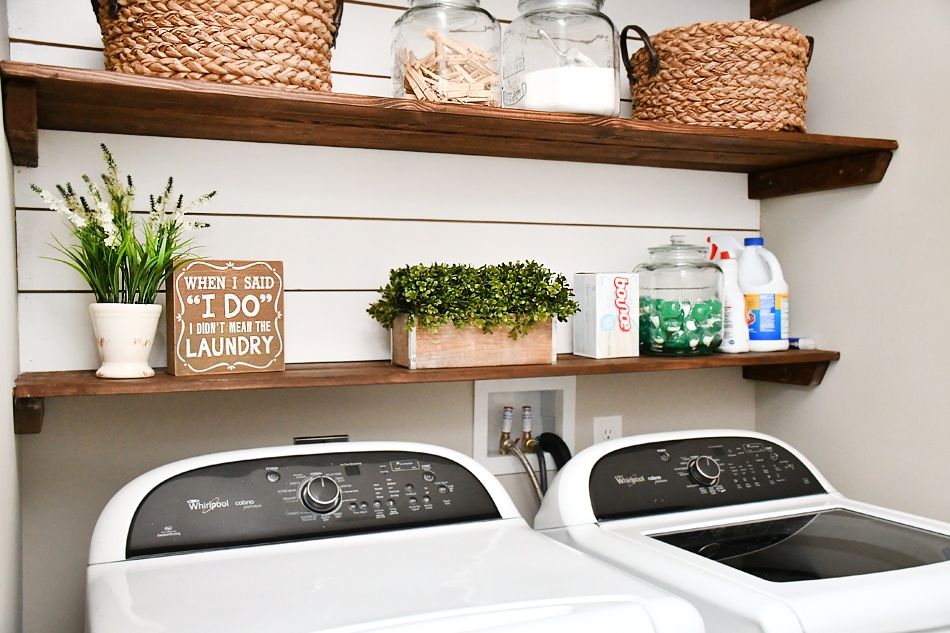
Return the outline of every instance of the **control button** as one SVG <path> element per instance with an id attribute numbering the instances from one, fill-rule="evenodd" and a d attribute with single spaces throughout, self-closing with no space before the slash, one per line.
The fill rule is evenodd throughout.
<path id="1" fill-rule="evenodd" d="M 423 475 L 423 478 L 428 482 L 433 482 L 436 478 L 435 474 L 431 471 L 425 471 Z"/>
<path id="2" fill-rule="evenodd" d="M 374 508 L 378 509 L 381 508 L 382 504 L 381 501 L 377 500 L 373 503 Z"/>
<path id="3" fill-rule="evenodd" d="M 365 510 L 368 508 L 368 504 L 365 502 L 361 502 L 360 504 L 360 508 L 361 510 Z"/>
<path id="4" fill-rule="evenodd" d="M 448 488 L 446 486 L 442 485 L 438 487 L 438 492 L 441 494 L 445 494 L 448 492 Z"/>
<path id="5" fill-rule="evenodd" d="M 702 486 L 716 486 L 719 482 L 721 471 L 720 466 L 716 460 L 709 456 L 701 456 L 691 460 L 688 464 L 687 468 L 689 476 L 694 482 Z"/>
<path id="6" fill-rule="evenodd" d="M 412 497 L 410 498 L 409 499 L 409 503 L 412 505 L 417 505 L 418 503 L 418 502 L 417 498 L 413 497 Z"/>
<path id="7" fill-rule="evenodd" d="M 423 498 L 423 502 L 424 504 L 428 504 L 431 502 L 431 498 L 428 496 L 424 496 Z"/>
<path id="8" fill-rule="evenodd" d="M 266 476 L 266 478 L 269 482 L 274 483 L 280 481 L 281 477 L 279 473 L 274 471 L 269 471 Z"/>
<path id="9" fill-rule="evenodd" d="M 772 461 L 776 461 L 779 459 L 779 455 L 778 454 L 773 452 L 769 456 Z"/>
<path id="10" fill-rule="evenodd" d="M 357 503 L 355 502 L 351 502 L 349 505 L 349 506 L 352 511 L 356 511 L 359 507 Z"/>
<path id="11" fill-rule="evenodd" d="M 411 493 L 413 492 L 415 488 L 414 487 L 412 484 L 406 484 L 405 488 L 406 492 Z"/>
<path id="12" fill-rule="evenodd" d="M 660 460 L 664 462 L 668 462 L 670 460 L 670 456 L 668 452 L 665 450 L 660 450 L 658 452 Z"/>
<path id="13" fill-rule="evenodd" d="M 388 507 L 392 507 L 396 505 L 396 501 L 395 500 L 390 498 L 387 502 Z"/>
<path id="14" fill-rule="evenodd" d="M 341 491 L 338 484 L 331 478 L 326 476 L 320 476 L 308 480 L 301 488 L 300 499 L 306 507 L 313 512 L 321 514 L 329 514 L 337 510 L 341 503 Z"/>

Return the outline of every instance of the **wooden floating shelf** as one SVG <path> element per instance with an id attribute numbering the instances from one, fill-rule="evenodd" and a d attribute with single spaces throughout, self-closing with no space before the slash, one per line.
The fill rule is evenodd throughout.
<path id="1" fill-rule="evenodd" d="M 221 391 L 429 383 L 556 376 L 593 375 L 734 367 L 743 367 L 743 378 L 803 386 L 816 386 L 820 383 L 830 363 L 840 358 L 840 352 L 815 350 L 792 350 L 787 352 L 728 354 L 677 358 L 644 356 L 633 358 L 598 360 L 572 355 L 560 355 L 556 364 L 413 370 L 397 367 L 386 361 L 302 364 L 288 365 L 285 371 L 277 372 L 174 377 L 159 369 L 153 378 L 128 380 L 98 379 L 93 370 L 24 373 L 17 378 L 14 389 L 15 432 L 19 434 L 40 433 L 43 421 L 44 398 L 70 396 L 152 394 Z"/>
<path id="2" fill-rule="evenodd" d="M 750 15 L 752 19 L 771 20 L 819 1 L 820 0 L 750 0 Z"/>
<path id="3" fill-rule="evenodd" d="M 573 114 L 539 112 L 332 93 L 316 93 L 188 80 L 163 79 L 116 73 L 5 61 L 0 62 L 6 136 L 15 166 L 38 166 L 38 129 L 411 151 L 675 168 L 748 174 L 749 198 L 758 199 L 874 183 L 883 179 L 897 141 L 783 132 L 740 130 Z"/>

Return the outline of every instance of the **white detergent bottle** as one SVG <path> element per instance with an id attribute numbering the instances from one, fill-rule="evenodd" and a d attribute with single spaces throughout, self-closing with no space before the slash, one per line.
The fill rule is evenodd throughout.
<path id="1" fill-rule="evenodd" d="M 723 298 L 723 330 L 722 341 L 717 351 L 727 353 L 741 353 L 750 351 L 750 344 L 749 331 L 746 319 L 745 298 L 739 286 L 738 279 L 738 260 L 732 258 L 730 252 L 724 250 L 719 253 L 719 265 L 723 272 L 724 283 Z"/>
<path id="2" fill-rule="evenodd" d="M 789 345 L 788 337 L 789 329 L 789 305 L 788 286 L 784 279 L 780 264 L 774 255 L 763 247 L 763 238 L 745 238 L 745 247 L 738 261 L 738 276 L 739 286 L 745 297 L 745 307 L 750 340 L 749 349 L 754 352 L 762 352 L 788 350 Z"/>

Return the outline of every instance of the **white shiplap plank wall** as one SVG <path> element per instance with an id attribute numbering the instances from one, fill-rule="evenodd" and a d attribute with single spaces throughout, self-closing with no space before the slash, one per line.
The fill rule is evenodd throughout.
<path id="1" fill-rule="evenodd" d="M 364 312 L 392 268 L 417 262 L 456 261 L 477 264 L 533 258 L 570 277 L 580 270 L 628 270 L 647 257 L 646 247 L 666 242 L 671 232 L 683 233 L 695 242 L 722 231 L 745 233 L 759 230 L 759 204 L 745 197 L 745 176 L 603 165 L 383 151 L 117 136 L 41 131 L 39 169 L 17 168 L 15 175 L 17 222 L 21 372 L 93 368 L 97 360 L 85 307 L 91 300 L 73 271 L 50 260 L 52 235 L 65 236 L 60 222 L 29 189 L 30 182 L 46 188 L 102 172 L 98 143 L 107 142 L 124 171 L 134 176 L 142 205 L 170 174 L 187 199 L 215 188 L 220 194 L 201 212 L 212 227 L 196 236 L 208 258 L 279 259 L 285 261 L 287 363 L 388 358 L 387 335 Z M 97 25 L 87 2 L 76 0 L 9 0 L 11 56 L 15 60 L 101 69 Z M 389 28 L 405 5 L 350 2 L 346 8 L 340 40 L 333 61 L 335 91 L 389 95 Z M 606 10 L 618 26 L 635 21 L 652 31 L 689 21 L 745 18 L 748 2 L 681 0 L 658 7 L 647 1 L 608 0 Z M 516 0 L 486 0 L 483 5 L 504 21 L 517 16 Z M 569 329 L 561 327 L 559 351 L 570 351 Z M 165 364 L 161 339 L 152 357 L 154 365 Z"/>

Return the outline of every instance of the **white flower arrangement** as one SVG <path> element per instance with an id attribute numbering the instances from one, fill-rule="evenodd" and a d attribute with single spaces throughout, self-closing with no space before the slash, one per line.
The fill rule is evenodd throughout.
<path id="1" fill-rule="evenodd" d="M 150 211 L 147 219 L 139 227 L 132 209 L 135 192 L 131 176 L 121 179 L 114 159 L 108 148 L 103 143 L 101 147 L 108 170 L 102 177 L 105 188 L 101 189 L 86 175 L 82 176 L 89 199 L 76 193 L 71 184 L 57 185 L 58 196 L 31 184 L 31 187 L 51 209 L 64 216 L 77 244 L 65 247 L 57 238 L 55 247 L 65 258 L 52 258 L 70 266 L 81 274 L 92 290 L 98 303 L 126 303 L 143 304 L 154 303 L 157 293 L 176 267 L 201 258 L 193 255 L 192 238 L 184 238 L 184 232 L 209 226 L 205 223 L 184 220 L 184 216 L 210 200 L 216 192 L 206 194 L 184 206 L 182 195 L 173 202 L 173 181 L 170 177 L 162 194 L 157 197 L 149 195 Z"/>

